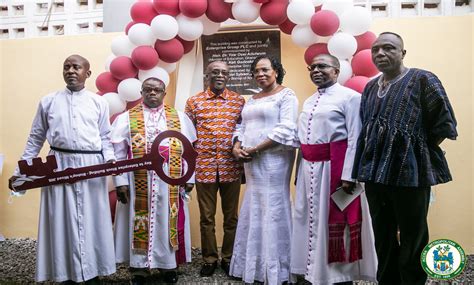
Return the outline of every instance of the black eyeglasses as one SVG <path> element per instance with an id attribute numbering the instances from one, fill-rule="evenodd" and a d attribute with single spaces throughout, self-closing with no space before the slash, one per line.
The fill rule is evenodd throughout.
<path id="1" fill-rule="evenodd" d="M 334 68 L 338 69 L 337 67 L 329 65 L 322 63 L 318 64 L 313 64 L 309 66 L 307 66 L 308 71 L 313 71 L 317 69 L 320 71 L 329 69 L 330 68 Z"/>
<path id="2" fill-rule="evenodd" d="M 164 89 L 160 88 L 153 88 L 149 87 L 145 87 L 141 90 L 145 93 L 151 93 L 153 91 L 158 94 L 164 93 L 165 91 Z"/>
<path id="3" fill-rule="evenodd" d="M 217 76 L 221 74 L 226 77 L 229 76 L 229 71 L 225 70 L 214 69 L 209 72 L 209 73 L 214 76 Z"/>

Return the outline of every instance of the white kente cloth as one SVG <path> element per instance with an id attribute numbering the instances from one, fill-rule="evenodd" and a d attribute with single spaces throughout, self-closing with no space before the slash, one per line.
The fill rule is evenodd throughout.
<path id="1" fill-rule="evenodd" d="M 36 281 L 53 280 L 57 282 L 68 280 L 79 282 L 99 276 L 105 276 L 115 272 L 113 235 L 106 178 L 101 177 L 68 184 L 62 184 L 42 188 L 41 193 L 40 212 L 38 232 L 36 270 Z M 114 158 L 113 149 L 108 137 L 110 129 L 108 104 L 105 99 L 84 89 L 76 93 L 66 89 L 45 96 L 40 102 L 34 119 L 25 150 L 21 159 L 29 159 L 37 157 L 46 139 L 51 146 L 73 150 L 102 150 L 103 154 L 74 154 L 51 151 L 56 157 L 59 170 L 99 164 Z M 14 175 L 19 175 L 17 169 Z"/>
<path id="2" fill-rule="evenodd" d="M 252 147 L 269 138 L 279 144 L 275 147 L 261 152 L 254 157 L 252 161 L 244 164 L 246 180 L 246 190 L 240 211 L 230 269 L 231 276 L 241 277 L 244 282 L 253 284 L 254 280 L 271 284 L 280 284 L 285 281 L 289 281 L 290 251 L 291 219 L 290 192 L 289 184 L 294 161 L 294 149 L 297 145 L 296 130 L 298 107 L 298 101 L 293 91 L 288 87 L 279 92 L 270 96 L 258 99 L 251 98 L 244 106 L 242 113 L 242 122 L 237 128 L 235 135 L 242 143 L 243 147 Z"/>
<path id="3" fill-rule="evenodd" d="M 305 275 L 305 279 L 314 284 L 327 284 L 355 280 L 362 280 L 375 281 L 377 264 L 373 234 L 365 193 L 361 193 L 362 221 L 362 253 L 363 259 L 352 263 L 334 263 L 328 264 L 328 231 L 330 176 L 330 161 L 316 162 L 311 162 L 301 159 L 297 176 L 296 196 L 293 217 L 293 227 L 291 257 L 291 273 Z M 359 115 L 361 94 L 336 83 L 328 88 L 321 89 L 306 100 L 298 121 L 298 137 L 301 144 L 321 144 L 348 139 L 348 147 L 346 153 L 342 175 L 342 180 L 352 181 L 351 174 L 357 140 L 361 125 Z M 348 227 L 346 227 L 345 240 L 346 253 L 349 254 L 349 236 Z"/>
<path id="4" fill-rule="evenodd" d="M 113 177 L 116 186 L 129 185 L 130 189 L 130 200 L 128 204 L 117 203 L 114 232 L 115 236 L 115 250 L 117 263 L 129 261 L 131 267 L 140 268 L 151 268 L 172 269 L 177 267 L 175 253 L 170 244 L 168 223 L 169 205 L 168 184 L 161 180 L 154 171 L 148 171 L 149 194 L 148 192 L 149 202 L 150 225 L 151 225 L 149 234 L 151 249 L 146 256 L 132 253 L 133 217 L 135 200 L 134 177 L 133 173 L 118 175 Z M 129 115 L 127 111 L 117 117 L 112 126 L 111 139 L 118 160 L 126 159 L 130 149 L 130 138 Z M 160 132 L 167 130 L 164 108 L 150 109 L 144 106 L 145 131 L 147 143 L 151 143 Z M 192 143 L 197 139 L 194 126 L 188 117 L 183 113 L 178 111 L 181 127 L 181 132 Z M 186 201 L 184 204 L 185 222 L 184 238 L 185 242 L 186 261 L 191 262 L 191 247 L 189 213 Z M 168 138 L 162 142 L 160 146 L 168 146 Z M 194 183 L 194 176 L 187 182 Z M 163 170 L 168 173 L 167 167 Z"/>

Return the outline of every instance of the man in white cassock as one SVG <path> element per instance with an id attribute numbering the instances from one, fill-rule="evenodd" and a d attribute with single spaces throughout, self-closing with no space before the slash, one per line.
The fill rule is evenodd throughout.
<path id="1" fill-rule="evenodd" d="M 377 264 L 373 235 L 367 203 L 364 193 L 356 197 L 343 211 L 336 205 L 330 195 L 339 189 L 349 195 L 354 195 L 355 182 L 351 177 L 356 144 L 361 125 L 359 116 L 360 94 L 337 83 L 340 66 L 338 59 L 330 55 L 317 55 L 308 68 L 312 82 L 318 87 L 318 91 L 305 101 L 298 123 L 298 137 L 301 145 L 300 152 L 302 156 L 298 169 L 294 213 L 291 258 L 291 274 L 304 275 L 305 279 L 313 284 L 352 284 L 352 280 L 362 280 L 375 281 Z"/>
<path id="2" fill-rule="evenodd" d="M 121 203 L 117 205 L 115 225 L 115 241 L 117 262 L 129 261 L 132 278 L 132 284 L 145 284 L 150 273 L 149 269 L 156 268 L 160 269 L 162 279 L 166 283 L 176 283 L 178 279 L 177 265 L 191 261 L 190 225 L 187 205 L 185 199 L 188 193 L 194 188 L 194 176 L 184 185 L 177 186 L 169 185 L 160 179 L 154 171 L 140 170 L 130 173 L 114 176 L 118 199 Z M 112 126 L 111 138 L 117 159 L 136 158 L 150 152 L 154 140 L 159 133 L 166 130 L 173 130 L 181 132 L 192 143 L 197 139 L 194 125 L 184 113 L 164 104 L 163 100 L 166 94 L 165 85 L 162 81 L 156 78 L 149 78 L 143 82 L 141 93 L 144 102 L 118 116 Z M 174 139 L 166 139 L 160 144 L 159 151 L 166 161 L 164 171 L 171 177 L 181 177 L 186 168 L 186 161 L 181 159 L 181 144 Z"/>
<path id="3" fill-rule="evenodd" d="M 65 284 L 72 284 L 85 281 L 86 284 L 100 284 L 99 276 L 110 275 L 116 271 L 113 241 L 113 234 L 106 181 L 106 177 L 100 177 L 69 184 L 64 184 L 42 187 L 41 194 L 37 247 L 36 274 L 35 278 L 37 282 L 51 280 Z M 80 55 L 71 55 L 63 63 L 63 77 L 67 85 L 65 89 L 48 95 L 41 99 L 32 126 L 22 160 L 35 158 L 39 153 L 46 139 L 51 147 L 50 154 L 55 154 L 59 170 L 95 165 L 115 160 L 112 145 L 109 140 L 110 125 L 108 104 L 104 98 L 84 89 L 85 80 L 91 75 L 89 62 Z M 12 190 L 11 184 L 20 174 L 17 168 L 14 174 L 9 181 Z"/>

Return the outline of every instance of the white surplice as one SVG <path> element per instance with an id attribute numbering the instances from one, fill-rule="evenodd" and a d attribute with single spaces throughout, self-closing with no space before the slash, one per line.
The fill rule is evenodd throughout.
<path id="1" fill-rule="evenodd" d="M 129 261 L 132 268 L 150 268 L 173 269 L 177 267 L 175 253 L 170 244 L 168 223 L 169 209 L 169 201 L 168 184 L 161 180 L 154 171 L 148 171 L 149 221 L 154 225 L 149 232 L 151 247 L 147 255 L 134 254 L 132 251 L 134 206 L 135 199 L 134 178 L 133 173 L 114 176 L 115 186 L 130 185 L 130 200 L 127 204 L 117 203 L 115 219 L 115 235 L 116 259 L 118 263 Z M 116 155 L 119 160 L 126 159 L 130 149 L 130 136 L 129 113 L 125 112 L 117 117 L 112 126 L 111 140 L 114 145 Z M 160 132 L 167 130 L 164 108 L 150 109 L 144 106 L 144 116 L 146 140 L 150 145 Z M 178 111 L 179 118 L 181 125 L 181 132 L 192 144 L 197 138 L 195 129 L 190 119 L 182 112 Z M 184 201 L 185 225 L 184 234 L 186 258 L 187 263 L 191 261 L 191 244 L 189 215 L 187 203 Z M 168 138 L 159 145 L 168 146 Z M 194 176 L 187 182 L 194 183 Z M 168 170 L 167 165 L 164 169 L 166 174 Z"/>
<path id="2" fill-rule="evenodd" d="M 257 99 L 250 98 L 243 108 L 242 115 L 242 122 L 237 128 L 235 135 L 242 143 L 242 147 L 254 147 L 268 138 L 278 143 L 276 147 L 260 152 L 252 161 L 244 164 L 246 180 L 246 191 L 240 211 L 230 269 L 230 274 L 237 277 L 241 277 L 244 282 L 253 284 L 254 280 L 274 284 L 278 284 L 289 279 L 291 220 L 290 189 L 289 185 L 294 159 L 294 147 L 297 147 L 296 127 L 298 108 L 298 101 L 293 91 L 288 87 L 279 92 L 270 96 Z"/>
<path id="3" fill-rule="evenodd" d="M 115 272 L 113 236 L 106 178 L 101 177 L 68 184 L 62 184 L 42 188 L 41 197 L 37 247 L 36 274 L 36 281 L 53 280 L 57 282 L 68 280 L 79 282 L 87 280 L 99 275 L 104 276 Z M 66 89 L 43 97 L 37 110 L 22 159 L 29 159 L 37 157 L 46 139 L 51 146 L 72 150 L 102 150 L 102 154 L 73 154 L 53 151 L 49 152 L 57 157 L 58 170 L 100 164 L 114 158 L 113 149 L 108 137 L 110 130 L 108 105 L 105 99 L 84 89 L 76 93 Z M 20 174 L 16 169 L 15 175 Z"/>
<path id="4" fill-rule="evenodd" d="M 328 227 L 330 188 L 330 161 L 318 162 L 310 162 L 302 159 L 298 169 L 293 225 L 291 260 L 291 273 L 305 275 L 305 279 L 314 284 L 329 284 L 354 280 L 361 280 L 376 281 L 377 260 L 374 245 L 374 238 L 366 199 L 364 191 L 361 195 L 362 215 L 362 251 L 363 259 L 352 263 L 334 263 L 328 264 Z M 342 180 L 352 181 L 351 176 L 357 140 L 361 126 L 359 115 L 360 101 L 362 95 L 337 83 L 325 89 L 321 89 L 306 100 L 298 121 L 298 137 L 301 144 L 323 144 L 347 139 L 348 143 L 342 175 Z M 347 254 L 349 249 L 349 235 L 347 227 L 345 239 Z M 310 243 L 312 250 L 308 251 Z M 314 206 L 311 208 L 310 199 Z"/>

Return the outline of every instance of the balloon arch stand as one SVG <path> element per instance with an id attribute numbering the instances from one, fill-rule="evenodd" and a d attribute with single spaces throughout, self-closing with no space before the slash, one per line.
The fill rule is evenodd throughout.
<path id="1" fill-rule="evenodd" d="M 98 91 L 109 103 L 111 116 L 123 112 L 141 100 L 140 90 L 142 82 L 151 77 L 160 78 L 167 86 L 170 80 L 169 74 L 173 72 L 183 55 L 193 50 L 195 41 L 203 35 L 210 35 L 217 33 L 224 20 L 233 19 L 244 24 L 252 23 L 260 17 L 264 23 L 279 28 L 281 32 L 288 34 L 296 45 L 306 48 L 304 59 L 308 66 L 315 56 L 321 54 L 330 54 L 336 56 L 341 64 L 338 82 L 361 93 L 371 76 L 375 76 L 378 72 L 371 60 L 370 47 L 377 37 L 369 30 L 372 21 L 371 14 L 366 8 L 354 5 L 352 0 L 152 0 L 139 0 L 130 7 L 131 22 L 125 27 L 125 33 L 112 40 L 111 47 L 112 54 L 107 58 L 105 65 L 106 71 L 97 76 L 96 85 Z"/>

